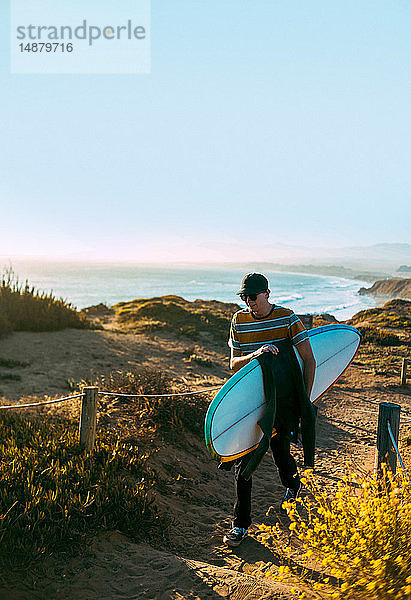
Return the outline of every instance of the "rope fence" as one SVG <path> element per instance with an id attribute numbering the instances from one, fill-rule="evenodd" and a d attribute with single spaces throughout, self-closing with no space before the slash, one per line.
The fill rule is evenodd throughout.
<path id="1" fill-rule="evenodd" d="M 24 409 L 50 405 L 82 398 L 79 430 L 81 447 L 89 451 L 93 450 L 96 436 L 98 397 L 106 396 L 128 398 L 167 398 L 193 396 L 218 390 L 222 386 L 215 386 L 189 392 L 178 392 L 163 394 L 130 394 L 100 390 L 95 386 L 86 386 L 81 393 L 41 402 L 0 406 L 0 410 Z M 409 475 L 406 470 L 398 448 L 399 428 L 400 424 L 411 423 L 411 419 L 400 420 L 400 413 L 401 407 L 397 404 L 387 402 L 379 404 L 375 469 L 379 472 L 382 462 L 388 462 L 394 474 L 396 469 L 397 457 L 409 480 Z M 377 416 L 370 411 L 359 410 L 355 409 L 356 412 L 364 413 L 372 417 Z"/>
<path id="2" fill-rule="evenodd" d="M 216 390 L 221 388 L 221 386 L 215 386 L 217 387 L 206 388 L 206 389 L 190 392 L 173 393 L 165 394 L 128 394 L 112 392 L 102 391 L 98 391 L 98 395 L 106 396 L 127 397 L 132 397 L 136 398 L 140 397 L 149 398 L 175 397 L 187 396 L 196 395 Z"/>
<path id="3" fill-rule="evenodd" d="M 186 392 L 163 394 L 128 394 L 113 392 L 101 391 L 95 386 L 86 386 L 81 393 L 57 399 L 41 402 L 0 406 L 0 410 L 19 409 L 49 405 L 75 399 L 82 398 L 79 427 L 80 445 L 85 451 L 92 451 L 94 447 L 97 427 L 97 418 L 98 396 L 107 396 L 137 398 L 159 398 L 180 397 L 198 395 L 219 389 L 222 386 L 217 386 L 190 392 Z"/>
<path id="4" fill-rule="evenodd" d="M 357 413 L 363 414 L 373 418 L 378 416 L 378 413 L 372 410 L 382 403 L 375 404 L 377 403 L 372 403 L 372 407 L 370 410 L 366 410 L 360 409 L 355 407 L 353 410 Z M 407 418 L 401 420 L 399 424 L 404 424 L 411 423 L 411 416 L 408 412 L 403 415 Z M 348 398 L 357 401 L 363 399 L 362 397 L 358 396 L 354 396 L 350 394 L 344 394 L 344 398 Z M 335 420 L 335 418 L 325 412 L 324 415 L 330 420 Z"/>
<path id="5" fill-rule="evenodd" d="M 382 463 L 387 463 L 393 473 L 396 474 L 397 460 L 399 460 L 401 466 L 409 481 L 411 481 L 410 476 L 405 466 L 398 447 L 400 420 L 400 413 L 401 409 L 400 405 L 388 402 L 382 402 L 379 406 L 377 436 L 377 443 L 375 463 L 375 472 L 380 475 Z"/>
<path id="6" fill-rule="evenodd" d="M 401 465 L 401 466 L 407 477 L 410 482 L 411 480 L 411 479 L 406 469 L 400 453 L 395 439 L 392 430 L 391 426 L 390 421 L 387 421 L 387 425 L 388 431 L 391 441 Z"/>
<path id="7" fill-rule="evenodd" d="M 13 409 L 33 407 L 41 406 L 58 403 L 65 401 L 79 398 L 85 395 L 81 393 L 76 395 L 61 398 L 42 402 L 23 404 L 3 405 L 2 407 L 0 404 L 0 410 Z"/>
<path id="8" fill-rule="evenodd" d="M 360 412 L 361 414 L 365 414 L 368 416 L 373 418 L 378 416 L 378 413 L 372 413 L 369 411 L 357 411 L 355 412 Z M 329 421 L 342 422 L 341 420 L 331 416 L 327 414 L 323 415 L 326 416 Z M 406 419 L 404 420 L 400 420 L 400 425 L 411 423 L 411 419 Z M 347 425 L 353 425 L 353 423 L 348 423 L 347 421 Z"/>

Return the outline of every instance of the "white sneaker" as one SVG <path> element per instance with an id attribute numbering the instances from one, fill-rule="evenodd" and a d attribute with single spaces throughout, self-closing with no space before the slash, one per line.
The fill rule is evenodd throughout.
<path id="1" fill-rule="evenodd" d="M 246 537 L 247 537 L 248 533 L 247 529 L 238 527 L 233 527 L 228 533 L 224 535 L 223 540 L 225 544 L 231 547 L 238 547 Z"/>

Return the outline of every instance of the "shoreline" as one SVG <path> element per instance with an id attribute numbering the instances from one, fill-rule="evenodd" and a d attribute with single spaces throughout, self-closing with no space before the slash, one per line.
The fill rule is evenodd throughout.
<path id="1" fill-rule="evenodd" d="M 119 265 L 65 264 L 47 263 L 40 265 L 16 263 L 12 266 L 20 282 L 28 281 L 30 285 L 47 294 L 51 292 L 54 297 L 66 299 L 68 303 L 80 310 L 101 304 L 111 307 L 121 302 L 127 302 L 140 298 L 148 299 L 168 295 L 175 295 L 190 301 L 199 299 L 241 304 L 235 293 L 244 274 L 253 270 L 266 272 L 271 284 L 272 297 L 276 304 L 288 306 L 296 312 L 318 314 L 326 313 L 334 315 L 337 320 L 346 320 L 360 310 L 376 307 L 376 303 L 373 297 L 362 297 L 358 294 L 360 287 L 368 287 L 367 278 L 359 279 L 360 275 L 346 268 L 342 269 L 335 266 L 319 267 L 315 265 L 302 265 L 256 264 L 252 263 L 216 265 L 178 265 L 168 266 Z"/>
<path id="2" fill-rule="evenodd" d="M 235 292 L 239 280 L 246 272 L 259 271 L 267 274 L 270 281 L 271 295 L 276 304 L 288 306 L 298 313 L 330 314 L 340 321 L 350 318 L 358 311 L 380 306 L 389 299 L 397 297 L 395 291 L 390 288 L 390 294 L 375 294 L 374 288 L 379 286 L 385 289 L 390 282 L 406 281 L 395 273 L 363 271 L 347 266 L 335 264 L 284 264 L 268 262 L 224 263 L 182 263 L 162 265 L 124 264 L 64 262 L 52 261 L 44 263 L 18 260 L 12 267 L 20 283 L 26 281 L 40 291 L 65 300 L 80 311 L 99 304 L 111 307 L 120 302 L 127 302 L 139 298 L 149 299 L 167 295 L 175 295 L 190 301 L 201 299 L 208 301 L 213 300 L 226 303 L 238 302 Z M 309 281 L 317 277 L 318 281 Z"/>

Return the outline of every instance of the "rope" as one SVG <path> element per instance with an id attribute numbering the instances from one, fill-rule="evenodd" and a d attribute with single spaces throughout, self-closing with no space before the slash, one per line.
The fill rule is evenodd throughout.
<path id="1" fill-rule="evenodd" d="M 79 398 L 85 396 L 83 395 L 85 394 L 81 393 L 76 395 L 57 399 L 49 401 L 40 402 L 38 403 L 34 403 L 18 405 L 17 404 L 4 406 L 0 406 L 0 410 L 20 408 L 34 407 L 39 406 L 57 403 L 68 400 Z"/>
<path id="2" fill-rule="evenodd" d="M 179 393 L 161 394 L 127 394 L 111 392 L 101 391 L 98 392 L 98 395 L 110 396 L 123 397 L 133 397 L 154 398 L 169 397 L 184 396 L 195 395 L 211 391 L 216 391 L 214 390 L 220 389 L 221 385 L 216 387 L 212 387 L 192 392 Z"/>
<path id="3" fill-rule="evenodd" d="M 369 416 L 378 416 L 378 413 L 370 412 L 373 410 L 364 410 L 354 407 L 352 410 L 358 413 L 366 414 Z M 347 398 L 351 400 L 359 401 L 364 401 L 364 396 L 352 396 L 354 395 L 344 393 L 344 399 Z M 372 407 L 376 409 L 378 408 L 380 403 L 378 402 L 375 403 L 369 400 L 366 400 L 368 404 Z M 411 417 L 411 414 L 405 413 L 404 416 L 407 417 Z M 403 423 L 411 422 L 411 418 L 409 421 L 400 421 Z M 396 402 L 401 403 L 401 399 Z"/>
<path id="4" fill-rule="evenodd" d="M 219 386 L 192 392 L 181 393 L 165 394 L 156 395 L 148 394 L 125 394 L 101 391 L 98 392 L 98 395 L 102 395 L 128 397 L 145 397 L 149 398 L 153 397 L 163 397 L 184 396 L 200 394 L 206 392 L 215 390 L 220 389 L 221 386 Z M 61 398 L 53 400 L 35 403 L 6 405 L 7 406 L 0 406 L 0 410 L 34 407 L 52 404 L 83 397 L 85 393 L 80 393 L 75 395 Z"/>
<path id="5" fill-rule="evenodd" d="M 387 422 L 388 432 L 392 443 L 398 457 L 402 468 L 406 475 L 409 481 L 411 482 L 411 479 L 406 469 L 401 456 L 397 445 L 392 432 L 391 425 L 389 420 L 387 420 Z"/>
<path id="6" fill-rule="evenodd" d="M 321 413 L 325 418 L 331 421 L 344 422 L 348 425 L 349 425 L 353 423 L 346 422 L 336 418 L 326 413 Z M 352 409 L 356 412 L 358 412 L 366 415 L 372 417 L 376 417 L 379 415 L 377 414 L 373 414 L 367 411 L 358 410 L 356 409 Z M 411 419 L 405 419 L 407 420 L 401 420 L 399 425 L 411 423 Z M 405 415 L 408 416 L 410 415 Z"/>

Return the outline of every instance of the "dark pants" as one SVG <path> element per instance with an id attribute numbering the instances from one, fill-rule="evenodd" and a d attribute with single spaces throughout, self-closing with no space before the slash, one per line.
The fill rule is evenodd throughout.
<path id="1" fill-rule="evenodd" d="M 240 474 L 243 468 L 249 459 L 249 454 L 235 461 L 234 470 L 234 478 L 235 476 L 234 489 L 235 497 L 233 526 L 236 527 L 248 528 L 251 523 L 251 502 L 252 478 L 246 480 Z M 271 438 L 270 445 L 272 452 L 274 461 L 278 469 L 280 479 L 285 488 L 299 489 L 300 481 L 297 471 L 297 466 L 295 461 L 290 452 L 290 437 L 287 435 L 277 435 Z"/>

